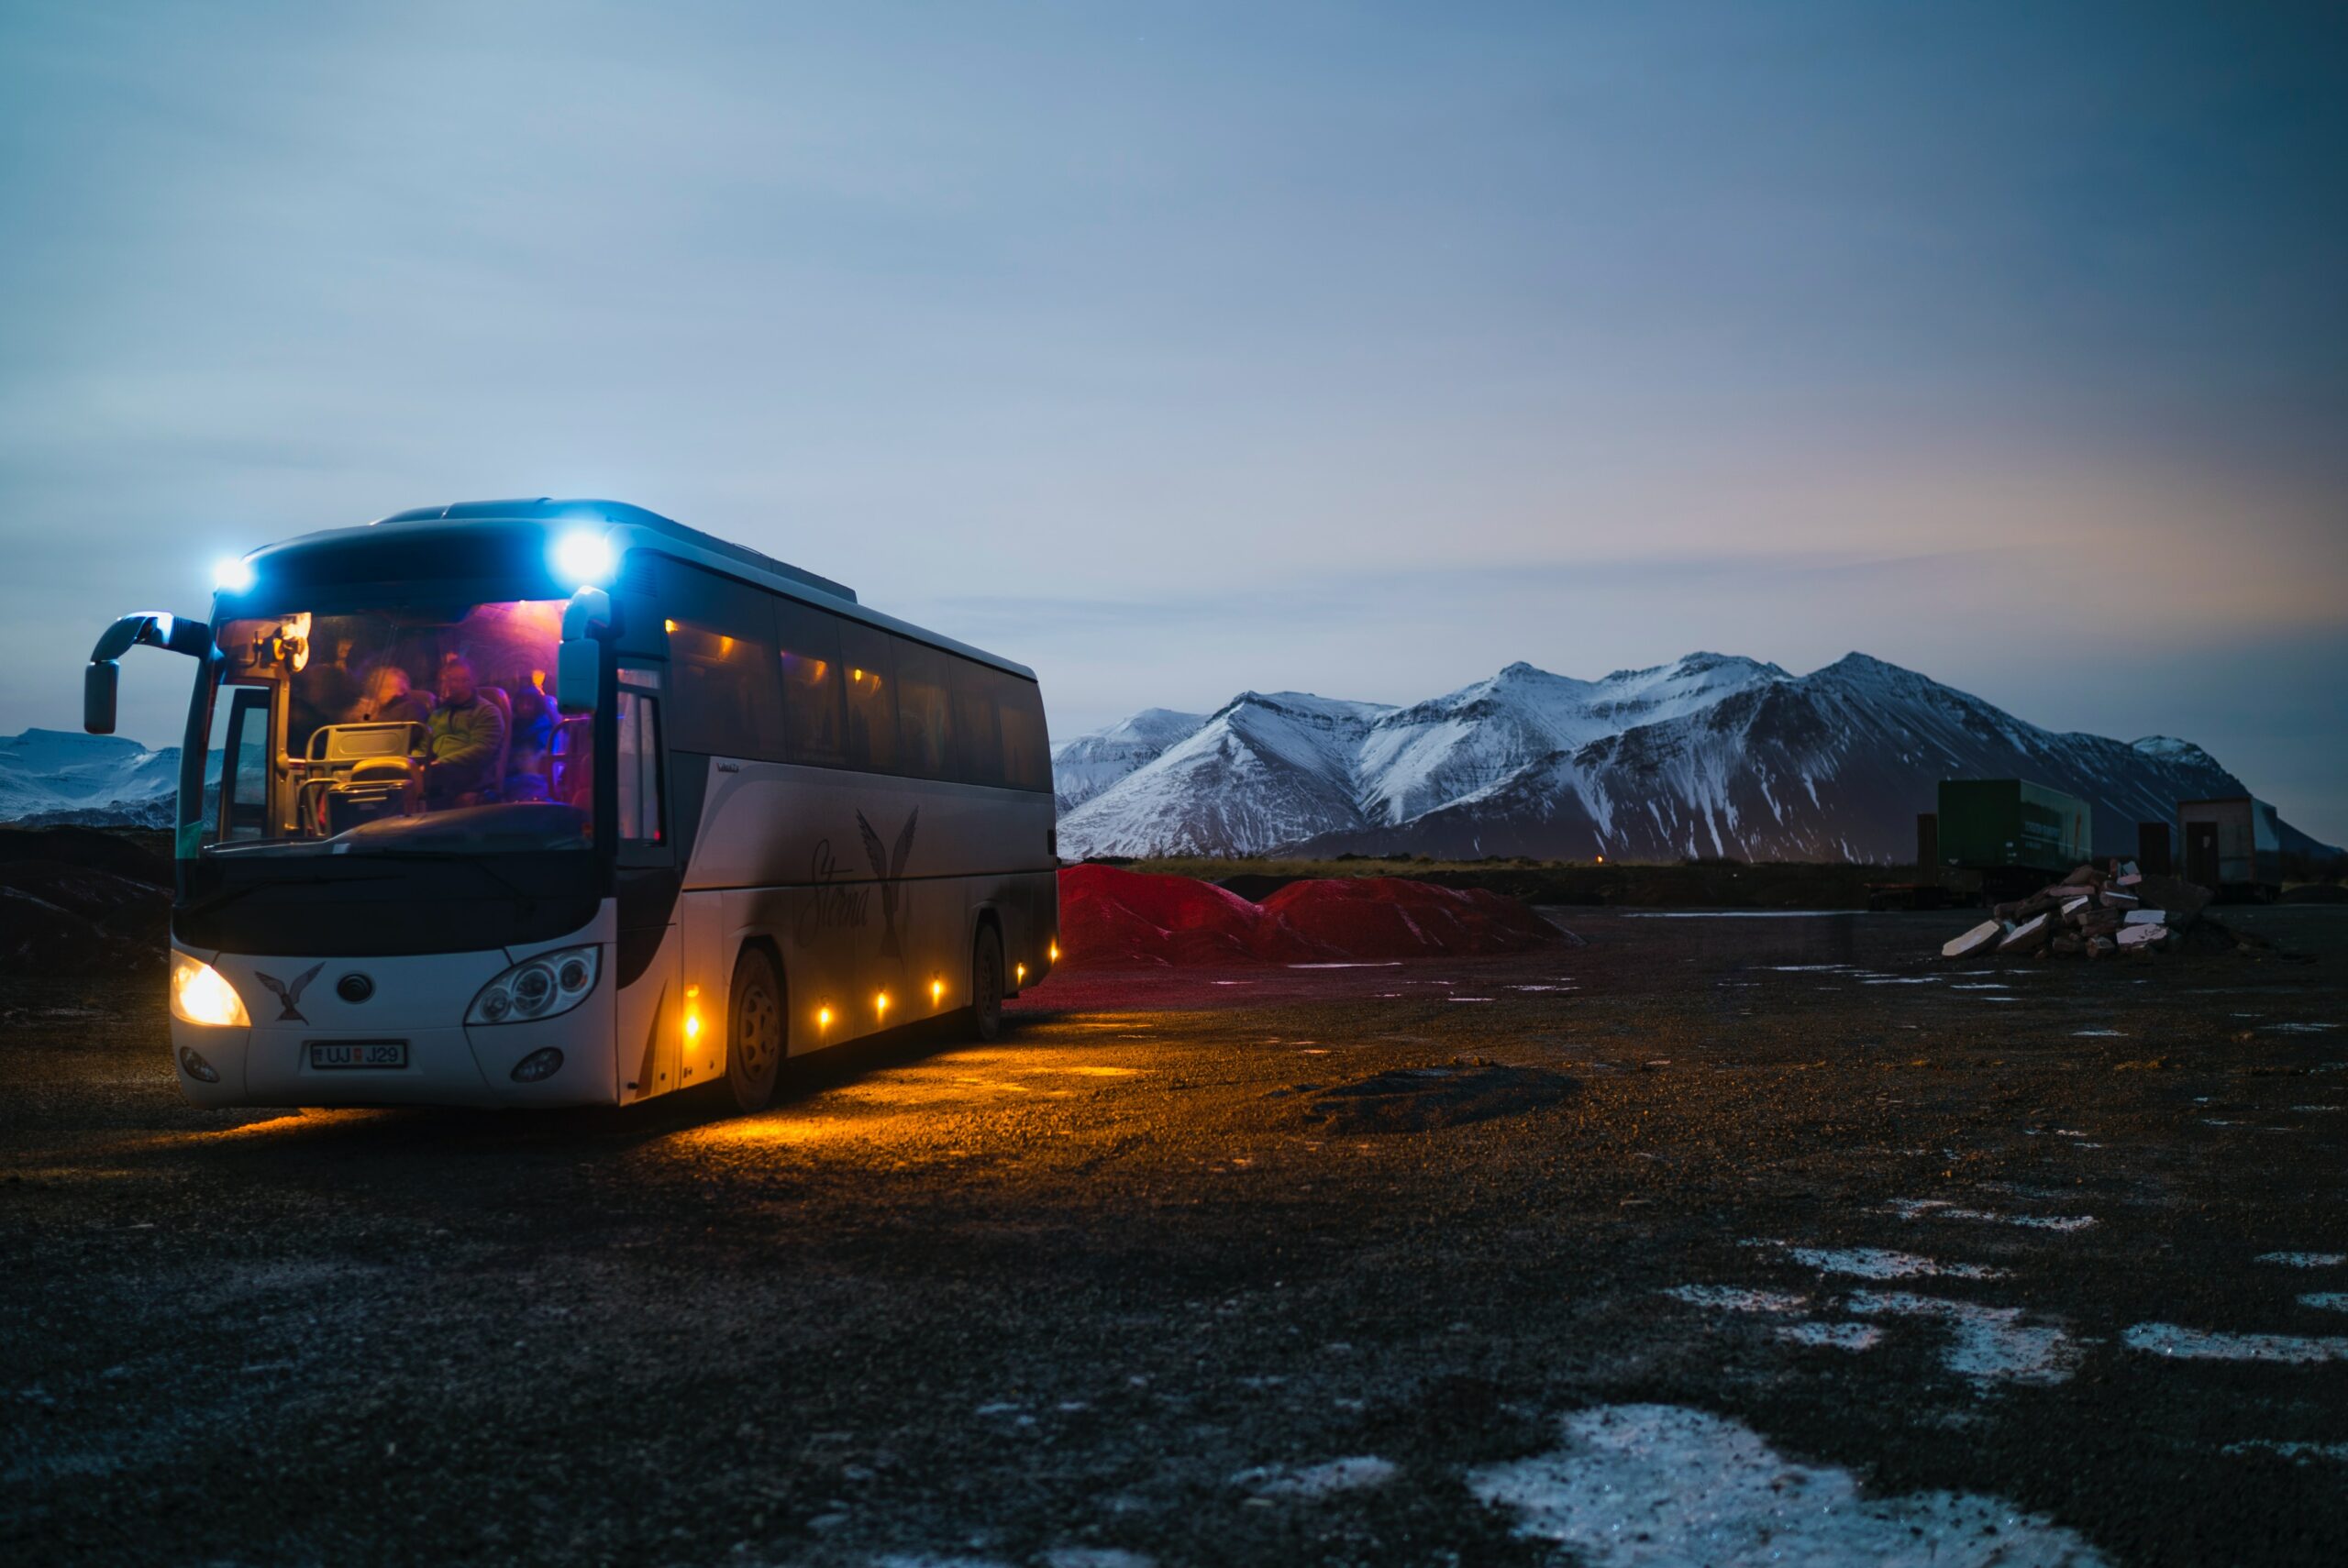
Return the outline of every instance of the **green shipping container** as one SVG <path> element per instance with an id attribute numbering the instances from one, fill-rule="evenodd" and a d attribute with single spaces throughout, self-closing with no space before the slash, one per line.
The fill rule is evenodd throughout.
<path id="1" fill-rule="evenodd" d="M 2076 797 L 2018 779 L 1951 779 L 1939 783 L 1939 861 L 1945 867 L 1982 870 L 2013 867 L 2063 873 L 2091 858 L 2092 833 L 2091 807 Z"/>

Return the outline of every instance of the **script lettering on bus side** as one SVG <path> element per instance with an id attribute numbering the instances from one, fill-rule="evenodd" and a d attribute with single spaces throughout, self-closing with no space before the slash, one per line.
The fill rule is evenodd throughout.
<path id="1" fill-rule="evenodd" d="M 817 843 L 812 856 L 809 879 L 814 888 L 799 912 L 796 934 L 801 944 L 811 944 L 819 931 L 829 928 L 862 928 L 869 922 L 872 888 L 842 886 L 853 873 L 837 862 L 828 837 Z"/>

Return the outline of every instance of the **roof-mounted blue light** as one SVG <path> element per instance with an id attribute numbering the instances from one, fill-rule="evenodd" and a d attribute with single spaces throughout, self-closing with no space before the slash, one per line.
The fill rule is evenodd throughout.
<path id="1" fill-rule="evenodd" d="M 559 536 L 551 550 L 551 562 L 559 580 L 581 587 L 607 585 L 616 566 L 612 548 L 603 531 L 581 526 Z"/>
<path id="2" fill-rule="evenodd" d="M 225 592 L 240 593 L 249 589 L 254 581 L 254 570 L 249 560 L 236 558 L 224 558 L 216 563 L 214 572 L 215 589 Z"/>

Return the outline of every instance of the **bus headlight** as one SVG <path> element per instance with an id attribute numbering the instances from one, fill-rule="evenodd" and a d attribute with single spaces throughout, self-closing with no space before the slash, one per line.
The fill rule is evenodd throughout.
<path id="1" fill-rule="evenodd" d="M 464 1021 L 470 1024 L 496 1024 L 528 1021 L 555 1016 L 577 1007 L 593 990 L 600 969 L 600 946 L 589 945 L 547 953 L 512 966 L 484 986 L 471 1004 Z"/>
<path id="2" fill-rule="evenodd" d="M 173 1017 L 183 1021 L 208 1027 L 249 1027 L 250 1019 L 238 993 L 216 969 L 187 954 L 172 953 L 170 1007 Z"/>

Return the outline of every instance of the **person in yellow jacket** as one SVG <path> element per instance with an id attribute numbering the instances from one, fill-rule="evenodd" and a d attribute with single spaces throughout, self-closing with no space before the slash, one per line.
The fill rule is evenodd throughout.
<path id="1" fill-rule="evenodd" d="M 432 807 L 464 804 L 499 782 L 494 776 L 506 741 L 506 722 L 502 709 L 480 694 L 473 667 L 463 656 L 451 653 L 441 666 L 438 682 L 439 702 L 430 714 L 425 784 L 426 801 Z"/>

